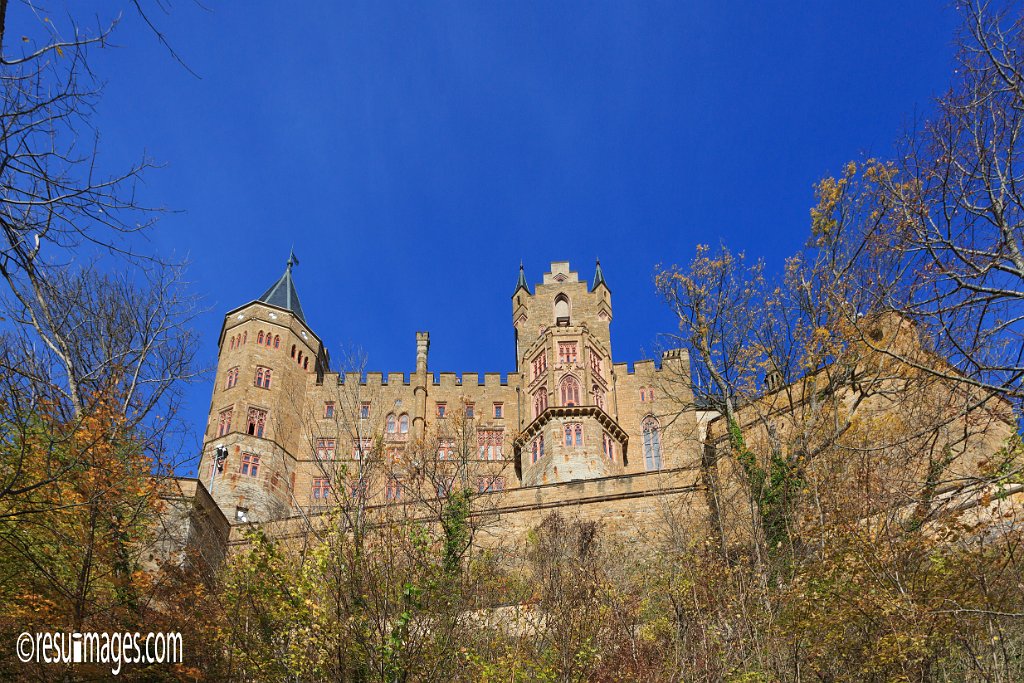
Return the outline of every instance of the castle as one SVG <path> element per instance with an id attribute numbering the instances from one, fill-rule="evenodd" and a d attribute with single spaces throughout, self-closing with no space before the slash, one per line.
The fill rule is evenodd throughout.
<path id="1" fill-rule="evenodd" d="M 667 350 L 659 363 L 647 360 L 632 365 L 614 361 L 610 333 L 613 316 L 611 291 L 598 261 L 590 284 L 563 262 L 555 262 L 531 290 L 522 267 L 510 300 L 516 365 L 506 374 L 433 373 L 429 369 L 429 334 L 419 331 L 415 338 L 415 369 L 411 372 L 332 372 L 329 353 L 305 317 L 291 272 L 295 261 L 289 257 L 284 274 L 258 298 L 226 313 L 220 335 L 218 364 L 199 475 L 226 518 L 234 523 L 269 522 L 321 510 L 340 496 L 359 496 L 371 505 L 397 504 L 416 498 L 444 496 L 455 484 L 492 498 L 525 526 L 534 521 L 534 512 L 561 505 L 588 506 L 596 517 L 643 508 L 634 499 L 696 492 L 701 449 L 698 411 L 678 411 L 679 404 L 691 404 L 686 351 Z M 370 468 L 374 460 L 387 462 L 387 467 Z"/>

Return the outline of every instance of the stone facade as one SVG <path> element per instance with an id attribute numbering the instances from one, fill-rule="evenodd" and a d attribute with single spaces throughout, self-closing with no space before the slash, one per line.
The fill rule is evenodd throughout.
<path id="1" fill-rule="evenodd" d="M 512 491 L 544 487 L 545 497 L 573 501 L 575 482 L 599 480 L 607 487 L 631 490 L 631 476 L 699 467 L 701 452 L 696 411 L 678 412 L 678 405 L 690 405 L 687 352 L 667 351 L 659 363 L 642 361 L 630 366 L 614 361 L 611 344 L 612 296 L 599 264 L 590 285 L 564 262 L 555 262 L 532 292 L 522 271 L 512 297 L 512 324 L 515 335 L 515 367 L 508 373 L 461 374 L 429 371 L 429 334 L 416 332 L 414 372 L 332 371 L 324 344 L 305 320 L 295 292 L 290 263 L 284 275 L 263 297 L 226 313 L 219 343 L 218 366 L 199 475 L 229 521 L 269 522 L 320 509 L 326 497 L 360 494 L 375 505 L 402 501 L 404 497 L 442 494 L 445 467 L 473 490 L 519 500 L 524 494 Z M 388 467 L 369 471 L 371 456 L 387 460 Z M 227 457 L 217 465 L 218 447 Z M 425 466 L 434 476 L 422 477 Z"/>

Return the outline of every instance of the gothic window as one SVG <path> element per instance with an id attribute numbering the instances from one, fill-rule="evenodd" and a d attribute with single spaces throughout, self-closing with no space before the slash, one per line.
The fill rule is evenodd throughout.
<path id="1" fill-rule="evenodd" d="M 332 400 L 324 403 L 324 419 L 334 419 L 335 404 Z"/>
<path id="2" fill-rule="evenodd" d="M 386 429 L 387 433 L 392 434 L 396 433 L 397 429 L 397 425 L 395 416 L 393 414 L 389 414 L 386 419 Z"/>
<path id="3" fill-rule="evenodd" d="M 303 358 L 303 354 L 301 350 L 298 353 L 296 360 L 297 360 L 297 363 L 301 365 Z"/>
<path id="4" fill-rule="evenodd" d="M 582 423 L 566 423 L 564 427 L 564 435 L 565 445 L 568 447 L 583 447 L 583 430 Z"/>
<path id="5" fill-rule="evenodd" d="M 260 463 L 260 458 L 258 455 L 250 453 L 242 453 L 240 469 L 240 474 L 255 477 L 257 476 Z"/>
<path id="6" fill-rule="evenodd" d="M 610 435 L 605 432 L 602 437 L 602 446 L 604 455 L 610 460 L 614 460 L 614 441 Z"/>
<path id="7" fill-rule="evenodd" d="M 258 345 L 262 345 L 263 344 L 264 334 L 262 331 L 259 331 L 257 339 L 257 343 Z"/>
<path id="8" fill-rule="evenodd" d="M 534 392 L 533 399 L 533 411 L 534 409 L 533 417 L 535 418 L 541 414 L 547 407 L 547 394 L 546 387 L 543 386 Z"/>
<path id="9" fill-rule="evenodd" d="M 307 357 L 306 357 L 303 362 L 303 368 L 304 370 L 308 369 L 308 362 L 309 358 Z"/>
<path id="10" fill-rule="evenodd" d="M 273 343 L 273 347 L 277 350 L 280 346 L 280 337 L 279 335 L 275 335 Z"/>
<path id="11" fill-rule="evenodd" d="M 603 377 L 603 358 L 591 348 L 589 353 L 592 372 L 598 377 Z"/>
<path id="12" fill-rule="evenodd" d="M 246 343 L 247 339 L 247 331 L 244 331 L 242 337 L 242 345 L 244 345 Z"/>
<path id="13" fill-rule="evenodd" d="M 409 418 L 407 414 L 402 414 L 399 419 L 399 432 L 402 434 L 407 434 L 409 427 Z"/>
<path id="14" fill-rule="evenodd" d="M 556 325 L 568 325 L 570 321 L 570 303 L 568 298 L 565 294 L 560 294 L 555 298 L 554 305 L 554 316 Z"/>
<path id="15" fill-rule="evenodd" d="M 336 443 L 335 439 L 317 439 L 316 444 L 316 457 L 321 460 L 332 460 L 335 458 L 336 448 Z"/>
<path id="16" fill-rule="evenodd" d="M 504 490 L 504 478 L 500 476 L 493 476 L 491 477 L 479 477 L 477 481 L 477 486 L 479 494 L 480 493 L 500 491 Z"/>
<path id="17" fill-rule="evenodd" d="M 402 481 L 398 478 L 392 477 L 388 479 L 385 491 L 385 497 L 387 501 L 394 502 L 400 500 L 402 495 Z"/>
<path id="18" fill-rule="evenodd" d="M 312 498 L 317 501 L 321 500 L 326 501 L 328 500 L 330 492 L 329 480 L 326 478 L 314 478 L 312 482 Z"/>
<path id="19" fill-rule="evenodd" d="M 438 498 L 445 498 L 450 495 L 454 487 L 454 477 L 449 479 L 443 479 L 437 483 L 437 494 Z"/>
<path id="20" fill-rule="evenodd" d="M 576 342 L 559 342 L 558 346 L 559 350 L 559 363 L 564 365 L 569 364 L 575 364 L 577 361 L 577 346 Z"/>
<path id="21" fill-rule="evenodd" d="M 361 499 L 365 499 L 367 490 L 367 483 L 365 479 L 358 479 L 350 482 L 350 494 L 352 498 Z"/>
<path id="22" fill-rule="evenodd" d="M 493 417 L 496 419 L 503 419 L 503 403 L 499 402 L 495 402 L 493 405 Z"/>
<path id="23" fill-rule="evenodd" d="M 533 379 L 539 378 L 546 370 L 546 352 L 543 352 L 532 361 Z"/>
<path id="24" fill-rule="evenodd" d="M 531 447 L 531 462 L 535 463 L 540 459 L 544 457 L 544 438 L 542 433 L 536 437 L 532 442 Z"/>
<path id="25" fill-rule="evenodd" d="M 218 436 L 223 436 L 230 432 L 233 411 L 232 407 L 224 410 L 220 411 L 218 421 Z"/>
<path id="26" fill-rule="evenodd" d="M 248 413 L 248 417 L 247 434 L 263 438 L 264 430 L 266 425 L 267 411 L 255 408 L 249 408 Z"/>
<path id="27" fill-rule="evenodd" d="M 605 407 L 605 392 L 601 389 L 599 385 L 595 384 L 592 388 L 592 391 L 594 403 L 596 405 L 603 410 Z"/>
<path id="28" fill-rule="evenodd" d="M 362 460 L 372 452 L 372 439 L 363 437 L 365 438 L 360 438 L 353 444 L 353 460 Z"/>
<path id="29" fill-rule="evenodd" d="M 229 350 L 233 350 L 235 346 L 235 337 L 231 337 L 229 345 Z"/>
<path id="30" fill-rule="evenodd" d="M 642 423 L 645 464 L 647 471 L 660 470 L 662 464 L 660 438 L 660 426 L 657 420 L 653 416 L 648 416 Z"/>
<path id="31" fill-rule="evenodd" d="M 641 403 L 646 401 L 646 389 L 643 387 L 641 387 L 640 392 L 640 399 Z"/>
<path id="32" fill-rule="evenodd" d="M 271 334 L 268 330 L 266 333 L 265 339 L 265 343 L 268 348 L 272 345 L 272 338 Z"/>
<path id="33" fill-rule="evenodd" d="M 578 381 L 572 376 L 568 376 L 562 380 L 560 385 L 561 403 L 564 406 L 574 406 L 580 404 L 580 386 Z"/>
<path id="34" fill-rule="evenodd" d="M 256 373 L 255 386 L 267 389 L 269 389 L 271 385 L 271 376 L 272 372 L 270 368 L 266 368 L 258 365 Z"/>
<path id="35" fill-rule="evenodd" d="M 653 401 L 654 399 L 654 392 L 653 388 L 648 387 L 648 401 Z"/>
<path id="36" fill-rule="evenodd" d="M 455 440 L 446 438 L 439 441 L 437 456 L 438 460 L 452 460 L 455 456 Z"/>
<path id="37" fill-rule="evenodd" d="M 478 438 L 479 460 L 498 460 L 502 459 L 503 430 L 478 430 Z"/>
<path id="38" fill-rule="evenodd" d="M 238 372 L 238 367 L 234 368 L 229 368 L 226 373 L 225 389 L 229 389 L 235 386 L 237 382 Z"/>
<path id="39" fill-rule="evenodd" d="M 296 345 L 293 345 L 291 348 L 291 357 L 294 359 L 296 357 L 296 353 L 297 349 L 296 350 Z"/>

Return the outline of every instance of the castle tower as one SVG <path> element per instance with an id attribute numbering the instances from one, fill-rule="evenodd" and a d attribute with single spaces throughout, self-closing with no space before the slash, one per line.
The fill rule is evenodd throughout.
<path id="1" fill-rule="evenodd" d="M 565 262 L 555 262 L 531 294 L 521 266 L 518 284 L 512 298 L 518 372 L 522 379 L 521 391 L 527 409 L 522 412 L 521 434 L 515 445 L 517 469 L 525 486 L 601 477 L 623 472 L 628 443 L 626 433 L 617 423 L 615 389 L 612 374 L 610 327 L 612 317 L 611 294 L 598 261 L 593 284 L 590 288 Z"/>
<path id="2" fill-rule="evenodd" d="M 328 356 L 320 340 L 306 322 L 291 273 L 298 260 L 291 254 L 283 275 L 257 299 L 226 313 L 220 336 L 217 373 L 198 475 L 228 519 L 238 523 L 279 518 L 291 513 L 295 480 L 296 454 L 302 451 L 302 420 L 307 418 L 305 407 L 307 390 L 328 370 Z M 219 468 L 217 462 L 218 447 L 228 455 Z"/>

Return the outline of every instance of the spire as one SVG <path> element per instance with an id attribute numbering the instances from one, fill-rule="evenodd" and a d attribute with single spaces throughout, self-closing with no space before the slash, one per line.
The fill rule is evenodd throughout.
<path id="1" fill-rule="evenodd" d="M 593 284 L 591 290 L 594 291 L 600 285 L 604 285 L 606 289 L 610 290 L 605 280 L 599 259 L 597 259 Z"/>
<path id="2" fill-rule="evenodd" d="M 292 249 L 286 264 L 285 273 L 257 300 L 294 313 L 299 320 L 305 323 L 304 316 L 291 274 L 293 266 L 298 265 L 299 262 Z"/>
<path id="3" fill-rule="evenodd" d="M 521 261 L 517 286 L 513 293 L 513 295 L 521 288 L 525 290 L 527 294 L 531 294 L 525 277 L 524 268 L 522 261 Z"/>

